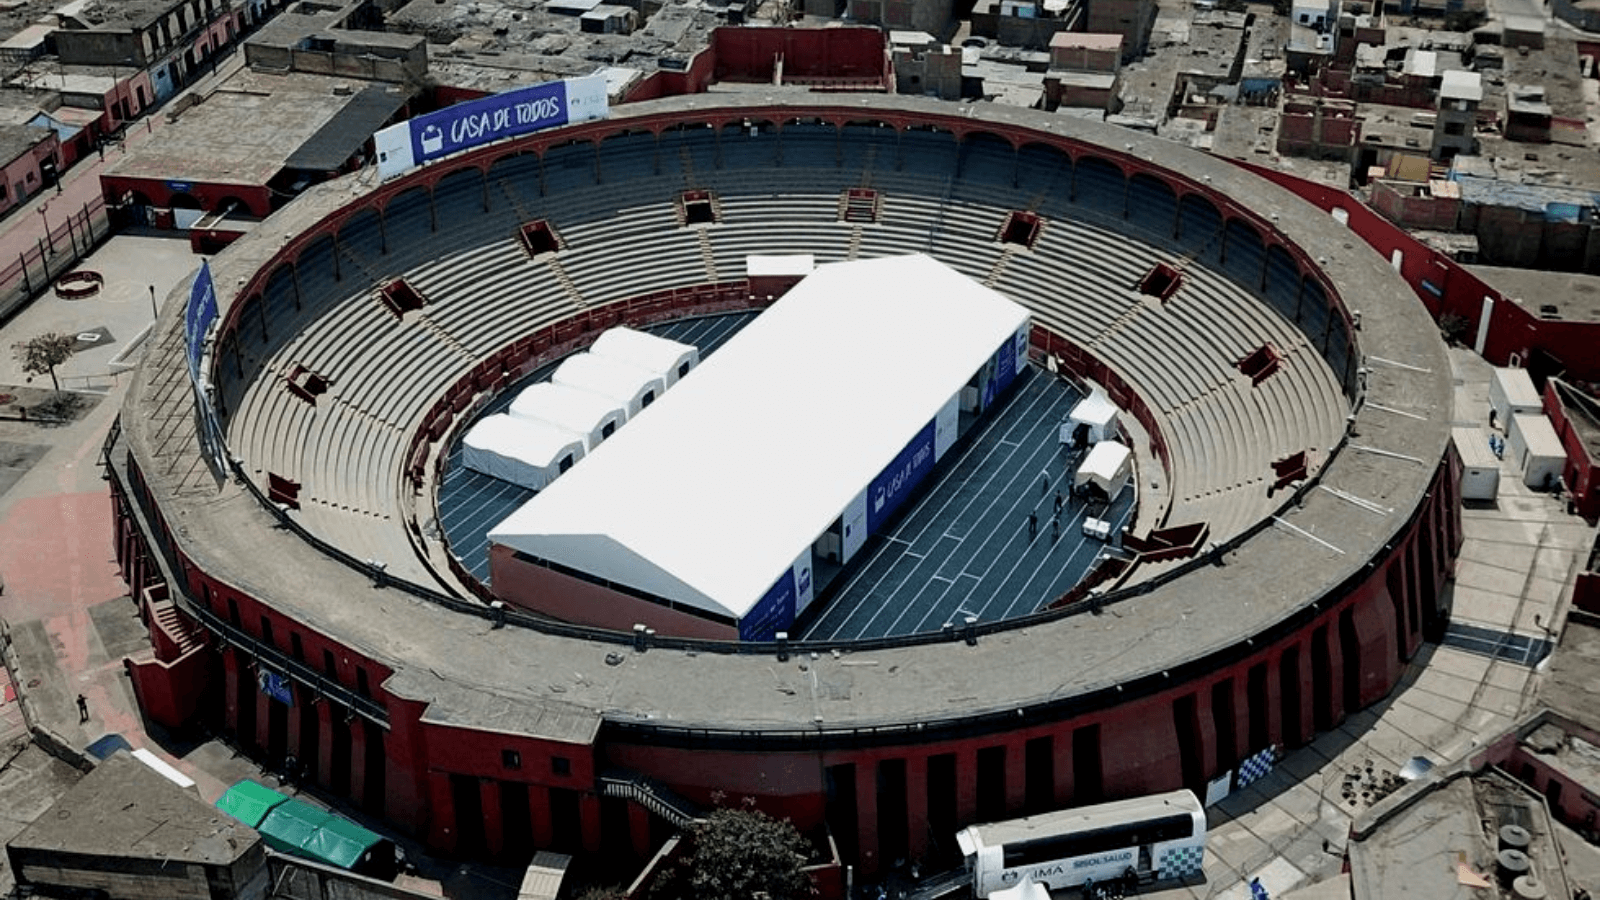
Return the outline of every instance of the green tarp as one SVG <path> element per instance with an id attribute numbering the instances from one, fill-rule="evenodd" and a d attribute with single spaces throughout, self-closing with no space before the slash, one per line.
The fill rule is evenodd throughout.
<path id="1" fill-rule="evenodd" d="M 263 820 L 272 809 L 286 802 L 289 798 L 282 793 L 246 779 L 234 785 L 216 802 L 216 806 L 252 828 L 258 828 Z"/>
<path id="2" fill-rule="evenodd" d="M 295 854 L 315 861 L 347 869 L 354 869 L 367 852 L 384 840 L 381 836 L 350 821 L 246 779 L 236 784 L 217 801 L 217 807 L 258 830 L 269 847 L 280 852 Z"/>
<path id="3" fill-rule="evenodd" d="M 322 810 L 298 800 L 291 799 L 271 810 L 257 827 L 269 847 L 282 852 L 297 853 L 319 861 L 324 861 L 322 856 L 305 849 L 313 840 L 317 831 L 332 817 Z"/>
<path id="4" fill-rule="evenodd" d="M 379 835 L 351 821 L 337 817 L 331 817 L 323 826 L 314 839 L 317 857 L 347 869 L 356 868 L 366 853 L 384 839 Z"/>

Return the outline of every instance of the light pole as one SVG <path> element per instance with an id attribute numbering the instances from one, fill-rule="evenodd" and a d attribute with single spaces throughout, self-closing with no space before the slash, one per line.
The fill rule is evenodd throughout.
<path id="1" fill-rule="evenodd" d="M 153 284 L 148 286 L 150 297 L 150 301 L 152 309 L 152 316 L 153 320 L 158 318 L 158 310 L 156 298 L 156 288 Z"/>

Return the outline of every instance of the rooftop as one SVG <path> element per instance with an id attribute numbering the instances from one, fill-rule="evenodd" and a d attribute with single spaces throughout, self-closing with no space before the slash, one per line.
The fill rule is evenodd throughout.
<path id="1" fill-rule="evenodd" d="M 1439 92 L 1441 99 L 1460 99 L 1475 102 L 1481 101 L 1483 97 L 1482 79 L 1480 73 L 1460 70 L 1453 69 L 1443 72 Z"/>
<path id="2" fill-rule="evenodd" d="M 1118 50 L 1123 44 L 1123 35 L 1116 33 L 1057 32 L 1051 39 L 1049 47 L 1054 48 L 1075 48 L 1105 50 Z"/>
<path id="3" fill-rule="evenodd" d="M 1586 274 L 1505 267 L 1472 265 L 1466 267 L 1485 282 L 1538 317 L 1540 306 L 1555 306 L 1563 320 L 1600 322 L 1600 276 Z"/>
<path id="4" fill-rule="evenodd" d="M 28 152 L 41 141 L 45 140 L 51 135 L 51 128 L 31 125 L 0 125 L 0 165 L 8 164 Z"/>
<path id="5" fill-rule="evenodd" d="M 1499 828 L 1512 824 L 1528 830 L 1531 839 L 1526 852 L 1549 897 L 1571 896 L 1551 820 L 1540 797 L 1495 769 L 1471 773 L 1459 769 L 1446 774 L 1430 773 L 1402 788 L 1356 820 L 1348 850 L 1354 900 L 1404 897 L 1408 900 L 1478 900 L 1514 897 L 1511 891 L 1495 887 Z M 1487 888 L 1473 886 L 1474 875 L 1488 884 Z"/>
<path id="6" fill-rule="evenodd" d="M 330 142 L 344 144 L 355 137 L 354 132 L 344 128 L 325 134 L 322 129 L 351 112 L 362 127 L 387 118 L 404 102 L 405 97 L 386 88 L 348 79 L 301 73 L 278 74 L 242 69 L 202 102 L 184 110 L 178 119 L 131 148 L 125 157 L 105 172 L 109 176 L 249 185 L 265 184 L 301 154 L 303 160 L 324 163 Z"/>
<path id="7" fill-rule="evenodd" d="M 177 863 L 229 865 L 262 840 L 255 831 L 210 806 L 197 795 L 176 785 L 126 752 L 117 752 L 96 766 L 50 808 L 10 842 L 11 846 L 58 853 L 155 858 Z"/>

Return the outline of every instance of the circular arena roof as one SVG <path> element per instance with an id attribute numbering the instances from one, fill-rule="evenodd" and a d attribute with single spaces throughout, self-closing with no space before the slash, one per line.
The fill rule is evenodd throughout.
<path id="1" fill-rule="evenodd" d="M 610 119 L 484 148 L 379 186 L 365 172 L 315 188 L 212 261 L 224 321 L 211 362 L 231 452 L 255 488 L 211 477 L 199 455 L 178 314 L 168 311 L 131 386 L 121 421 L 134 462 L 181 554 L 215 578 L 393 669 L 383 691 L 427 706 L 428 721 L 573 739 L 591 738 L 602 722 L 663 733 L 741 735 L 740 740 L 883 741 L 907 729 L 978 728 L 1033 711 L 1062 715 L 1156 689 L 1288 631 L 1360 576 L 1417 512 L 1449 443 L 1450 375 L 1435 326 L 1394 270 L 1340 223 L 1241 167 L 1135 132 L 1032 112 L 880 96 L 819 104 L 813 95 L 694 96 L 623 106 Z M 771 650 L 664 643 L 642 653 L 601 634 L 557 626 L 493 628 L 477 599 L 446 599 L 432 575 L 441 554 L 412 524 L 417 495 L 405 477 L 413 434 L 481 361 L 543 327 L 593 320 L 607 302 L 730 278 L 726 262 L 750 252 L 789 252 L 775 238 L 823 258 L 921 249 L 1031 306 L 1053 351 L 1137 393 L 1170 479 L 1167 524 L 1209 521 L 1221 549 L 1203 559 L 1151 569 L 1143 580 L 1104 598 L 1112 614 L 1039 616 L 966 642 L 906 641 L 861 645 L 811 662 L 808 671 L 772 666 Z M 1138 294 L 1137 281 L 1155 261 L 1180 269 L 1191 294 L 1185 311 Z M 1269 495 L 1267 464 L 1298 448 L 1310 451 L 1311 478 L 1298 490 Z M 686 230 L 676 218 L 683 190 L 714 191 L 726 227 Z M 1276 346 L 1285 369 L 1255 388 L 1228 366 L 1264 342 Z M 568 249 L 532 260 L 518 243 L 517 226 L 538 218 L 554 223 Z M 430 300 L 422 315 L 403 320 L 386 310 L 378 288 L 399 275 Z M 851 186 L 877 189 L 883 205 L 876 225 L 841 221 L 842 193 Z M 285 529 L 265 502 L 269 472 L 300 481 L 299 507 Z M 1032 250 L 995 240 L 1009 211 L 1036 212 L 1045 223 Z M 301 366 L 331 382 L 313 406 L 281 387 Z M 386 562 L 378 578 L 360 560 Z"/>

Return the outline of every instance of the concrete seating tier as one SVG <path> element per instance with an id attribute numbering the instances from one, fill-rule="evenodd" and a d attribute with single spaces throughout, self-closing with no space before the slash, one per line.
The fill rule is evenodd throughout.
<path id="1" fill-rule="evenodd" d="M 446 176 L 431 199 L 419 190 L 392 199 L 382 235 L 372 219 L 356 222 L 338 244 L 320 243 L 299 263 L 299 305 L 291 278 L 275 276 L 262 299 L 269 321 L 268 338 L 247 324 L 238 335 L 243 377 L 223 366 L 219 385 L 230 404 L 229 442 L 252 469 L 300 480 L 304 525 L 357 557 L 386 560 L 392 574 L 421 573 L 405 531 L 401 475 L 410 436 L 429 406 L 479 361 L 517 339 L 593 305 L 669 288 L 743 278 L 745 256 L 757 253 L 812 253 L 821 262 L 923 251 L 1033 308 L 1039 324 L 1067 335 L 1119 373 L 1148 402 L 1170 450 L 1171 524 L 1207 520 L 1220 540 L 1248 527 L 1276 505 L 1266 494 L 1271 461 L 1302 449 L 1327 450 L 1341 434 L 1347 403 L 1320 352 L 1291 320 L 1299 291 L 1284 261 L 1246 247 L 1222 259 L 1222 237 L 1203 209 L 1142 208 L 1130 223 L 1116 183 L 1058 167 L 1041 177 L 1020 177 L 1010 148 L 980 144 L 964 150 L 958 178 L 956 144 L 945 134 L 910 132 L 841 143 L 831 127 L 788 126 L 782 138 L 766 132 L 752 142 L 690 129 L 661 143 L 634 135 L 610 140 L 598 166 L 592 146 L 500 159 L 484 174 L 474 171 Z M 567 248 L 549 258 L 529 259 L 516 237 L 520 225 L 538 217 L 554 223 Z M 865 183 L 882 192 L 879 219 L 871 224 L 839 221 L 839 192 Z M 995 236 L 1012 209 L 1035 209 L 1047 220 L 1032 249 L 1001 244 Z M 720 222 L 685 228 L 678 223 L 677 195 L 688 188 L 716 191 Z M 1184 284 L 1166 303 L 1140 294 L 1136 284 L 1157 261 L 1182 269 Z M 378 297 L 383 280 L 404 276 L 429 302 L 398 319 Z M 1265 342 L 1282 355 L 1281 370 L 1254 388 L 1234 364 Z M 281 377 L 301 364 L 332 381 L 314 406 L 285 391 Z M 1302 311 L 1302 320 L 1319 336 L 1318 312 Z"/>

